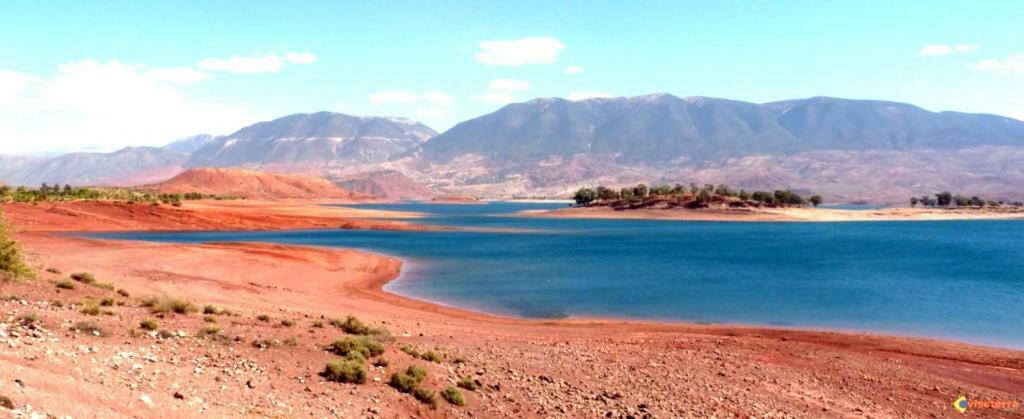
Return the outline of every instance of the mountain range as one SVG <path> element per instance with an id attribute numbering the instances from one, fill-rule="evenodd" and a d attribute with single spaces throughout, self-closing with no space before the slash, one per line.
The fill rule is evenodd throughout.
<path id="1" fill-rule="evenodd" d="M 13 184 L 51 182 L 81 184 L 143 184 L 166 178 L 191 167 L 235 167 L 326 176 L 347 187 L 396 198 L 422 198 L 425 193 L 502 197 L 521 196 L 562 196 L 582 185 L 674 182 L 725 183 L 748 189 L 790 188 L 821 193 L 833 201 L 903 202 L 906 197 L 945 189 L 997 198 L 1021 198 L 1024 179 L 1024 122 L 996 115 L 929 111 L 912 105 L 895 102 L 818 97 L 760 104 L 724 99 L 653 94 L 643 96 L 572 101 L 556 98 L 543 98 L 505 106 L 495 112 L 465 121 L 440 134 L 423 124 L 403 118 L 352 116 L 334 113 L 297 114 L 248 126 L 224 137 L 200 136 L 179 140 L 163 148 L 137 147 L 106 154 L 77 153 L 51 158 L 0 157 L 0 180 Z"/>

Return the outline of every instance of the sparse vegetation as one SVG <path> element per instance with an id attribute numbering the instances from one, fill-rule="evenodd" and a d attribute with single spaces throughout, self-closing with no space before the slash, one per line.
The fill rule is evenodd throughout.
<path id="1" fill-rule="evenodd" d="M 0 407 L 2 407 L 8 410 L 14 410 L 16 406 L 15 405 L 11 398 L 7 396 L 0 395 Z"/>
<path id="2" fill-rule="evenodd" d="M 457 383 L 458 387 L 465 389 L 469 391 L 477 391 L 481 387 L 481 383 L 477 380 L 469 376 L 463 376 Z"/>
<path id="3" fill-rule="evenodd" d="M 425 352 L 421 352 L 414 347 L 408 345 L 404 345 L 399 348 L 401 351 L 414 358 L 436 363 L 440 363 L 443 362 L 443 356 L 439 353 L 434 350 L 429 350 Z"/>
<path id="4" fill-rule="evenodd" d="M 151 331 L 156 331 L 159 327 L 159 322 L 155 319 L 148 318 L 140 321 L 140 328 L 144 330 Z"/>
<path id="5" fill-rule="evenodd" d="M 29 327 L 33 326 L 39 322 L 38 316 L 34 313 L 29 313 L 18 316 L 15 321 L 20 325 L 25 327 Z"/>
<path id="6" fill-rule="evenodd" d="M 295 322 L 292 320 L 288 319 L 284 319 L 282 320 L 281 320 L 280 324 L 285 327 L 290 327 L 294 326 Z"/>
<path id="7" fill-rule="evenodd" d="M 203 314 L 208 315 L 217 315 L 222 314 L 222 310 L 219 308 L 213 305 L 205 305 L 203 309 Z"/>
<path id="8" fill-rule="evenodd" d="M 93 302 L 88 303 L 82 308 L 81 313 L 92 316 L 98 316 L 101 312 L 100 306 Z"/>
<path id="9" fill-rule="evenodd" d="M 321 374 L 325 378 L 330 381 L 345 383 L 362 384 L 366 382 L 368 375 L 362 361 L 349 359 L 339 359 L 327 363 L 325 369 Z"/>
<path id="10" fill-rule="evenodd" d="M 432 390 L 422 387 L 418 387 L 414 388 L 412 393 L 415 398 L 421 402 L 430 406 L 433 408 L 436 408 L 438 401 L 436 392 Z"/>
<path id="11" fill-rule="evenodd" d="M 268 322 L 272 319 L 271 318 L 269 315 L 265 314 L 261 314 L 257 316 L 256 319 L 263 322 Z"/>
<path id="12" fill-rule="evenodd" d="M 121 296 L 124 297 L 130 297 L 130 293 L 127 290 L 123 289 L 117 289 L 116 293 Z"/>
<path id="13" fill-rule="evenodd" d="M 74 283 L 68 280 L 60 280 L 55 283 L 56 287 L 60 289 L 71 290 L 75 289 L 75 287 Z"/>
<path id="14" fill-rule="evenodd" d="M 96 279 L 91 273 L 85 272 L 81 272 L 77 273 L 70 274 L 70 278 L 75 281 L 88 285 L 92 285 L 92 284 L 96 283 Z"/>
<path id="15" fill-rule="evenodd" d="M 8 225 L 3 215 L 2 211 L 0 211 L 0 283 L 4 283 L 32 276 L 32 270 L 24 261 L 21 251 L 20 245 L 11 237 Z"/>
<path id="16" fill-rule="evenodd" d="M 203 317 L 203 321 L 207 323 L 216 323 L 217 321 L 218 320 L 214 317 L 208 315 Z"/>
<path id="17" fill-rule="evenodd" d="M 389 385 L 401 392 L 406 393 L 412 393 L 426 377 L 427 373 L 426 370 L 421 367 L 415 365 L 411 365 L 404 370 L 395 373 L 390 377 Z"/>
<path id="18" fill-rule="evenodd" d="M 73 324 L 69 329 L 69 330 L 82 333 L 89 334 L 97 336 L 103 336 L 104 334 L 103 330 L 99 326 L 94 323 L 86 321 L 80 321 Z"/>
<path id="19" fill-rule="evenodd" d="M 316 328 L 323 328 L 324 326 L 324 325 L 323 321 L 317 320 L 312 323 L 311 327 Z"/>
<path id="20" fill-rule="evenodd" d="M 164 296 L 162 297 L 152 297 L 143 301 L 142 306 L 150 309 L 151 313 L 156 314 L 165 314 L 169 313 L 184 314 L 188 314 L 197 311 L 196 307 L 189 301 Z"/>
<path id="21" fill-rule="evenodd" d="M 442 390 L 441 395 L 446 401 L 454 405 L 459 406 L 463 406 L 467 403 L 465 397 L 462 392 L 458 389 L 454 387 L 449 386 Z"/>
<path id="22" fill-rule="evenodd" d="M 115 302 L 114 298 L 107 296 L 109 297 L 104 297 L 101 299 L 99 304 L 102 306 L 107 307 L 114 306 Z"/>
<path id="23" fill-rule="evenodd" d="M 221 329 L 216 326 L 209 325 L 201 328 L 197 334 L 197 336 L 201 338 L 203 337 L 216 336 L 221 333 Z"/>
<path id="24" fill-rule="evenodd" d="M 325 349 L 340 356 L 347 356 L 351 352 L 359 352 L 366 358 L 374 357 L 382 354 L 385 349 L 383 345 L 365 336 L 359 337 L 348 337 L 336 341 L 331 344 Z"/>
<path id="25" fill-rule="evenodd" d="M 102 200 L 115 201 L 121 201 L 129 203 L 149 203 L 154 205 L 165 204 L 180 206 L 183 200 L 214 199 L 218 200 L 237 199 L 233 196 L 207 195 L 196 192 L 191 192 L 183 194 L 156 193 L 142 189 L 122 188 L 97 188 L 75 187 L 68 185 L 61 186 L 57 184 L 51 186 L 45 183 L 36 189 L 23 187 L 13 188 L 0 185 L 0 202 L 31 202 L 90 201 Z"/>

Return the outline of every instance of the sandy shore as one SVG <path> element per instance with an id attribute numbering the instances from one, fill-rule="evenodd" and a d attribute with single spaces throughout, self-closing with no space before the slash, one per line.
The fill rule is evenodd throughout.
<path id="1" fill-rule="evenodd" d="M 15 378 L 30 384 L 15 394 L 38 408 L 61 414 L 71 408 L 75 416 L 102 416 L 104 412 L 139 415 L 139 392 L 145 391 L 161 405 L 181 406 L 180 415 L 195 415 L 199 410 L 174 396 L 176 386 L 196 392 L 211 413 L 238 415 L 240 411 L 269 416 L 305 415 L 351 417 L 465 416 L 502 417 L 614 417 L 761 416 L 828 417 L 953 415 L 951 402 L 963 394 L 975 400 L 1020 400 L 1024 390 L 1024 353 L 934 340 L 860 334 L 745 327 L 647 323 L 600 320 L 532 321 L 497 317 L 429 304 L 383 292 L 383 284 L 399 275 L 401 261 L 385 256 L 347 250 L 259 244 L 182 245 L 69 238 L 48 233 L 69 227 L 56 222 L 66 217 L 36 219 L 34 209 L 6 208 L 33 263 L 41 269 L 43 280 L 60 277 L 41 268 L 64 272 L 88 271 L 136 295 L 173 295 L 201 303 L 215 303 L 243 313 L 241 319 L 221 324 L 228 335 L 281 337 L 298 333 L 301 344 L 264 351 L 245 345 L 224 346 L 183 343 L 179 345 L 206 360 L 228 350 L 260 366 L 262 372 L 253 389 L 232 377 L 193 374 L 191 365 L 158 364 L 173 379 L 159 380 L 134 390 L 86 369 L 56 369 L 0 345 L 0 375 L 8 384 Z M 378 380 L 359 386 L 324 382 L 315 374 L 328 358 L 320 348 L 339 334 L 301 324 L 299 330 L 264 325 L 252 318 L 257 313 L 269 313 L 275 318 L 318 319 L 353 314 L 391 329 L 397 345 L 411 345 L 465 358 L 463 363 L 428 364 L 432 386 L 444 386 L 467 374 L 480 380 L 485 388 L 468 394 L 469 405 L 432 410 L 384 385 L 390 373 L 415 361 L 391 347 L 385 355 L 392 365 L 370 371 Z M 86 344 L 113 353 L 120 347 L 153 343 L 128 335 L 138 315 L 126 307 L 117 317 L 102 320 L 121 333 L 115 337 L 90 339 Z M 78 221 L 79 230 L 138 229 L 145 221 L 91 217 Z M 110 400 L 97 398 L 42 385 L 44 381 L 73 383 L 83 389 L 110 392 Z M 246 203 L 252 217 L 279 204 Z M 209 216 L 203 208 L 193 207 L 196 226 L 206 225 Z M 22 292 L 45 300 L 54 297 L 25 284 Z M 1021 411 L 983 411 L 986 416 L 1014 417 Z M 175 318 L 193 331 L 200 321 L 194 317 Z M 83 342 L 77 337 L 68 343 L 72 352 Z M 11 316 L 24 307 L 5 305 Z M 58 316 L 74 316 L 77 311 L 56 311 Z M 2 385 L 0 393 L 16 391 Z"/>
<path id="2" fill-rule="evenodd" d="M 960 220 L 1024 220 L 1024 210 L 1016 209 L 942 209 L 920 208 L 890 208 L 871 210 L 848 210 L 821 208 L 777 208 L 755 209 L 702 209 L 698 210 L 674 209 L 653 209 L 617 210 L 607 207 L 588 207 L 584 208 L 569 208 L 546 211 L 526 211 L 522 215 L 536 217 L 608 219 L 645 219 L 699 221 L 795 222 L 828 222 Z"/>

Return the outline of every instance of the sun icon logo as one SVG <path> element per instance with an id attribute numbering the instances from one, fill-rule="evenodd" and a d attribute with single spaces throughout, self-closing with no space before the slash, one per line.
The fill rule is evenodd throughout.
<path id="1" fill-rule="evenodd" d="M 953 407 L 959 412 L 963 414 L 967 411 L 969 403 L 965 396 L 961 396 L 953 402 Z"/>

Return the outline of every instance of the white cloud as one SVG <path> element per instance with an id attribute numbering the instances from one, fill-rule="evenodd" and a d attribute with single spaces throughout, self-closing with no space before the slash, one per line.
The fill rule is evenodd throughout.
<path id="1" fill-rule="evenodd" d="M 498 104 L 505 104 L 517 101 L 517 98 L 511 94 L 507 92 L 501 91 L 490 91 L 479 97 L 480 100 L 484 102 Z"/>
<path id="2" fill-rule="evenodd" d="M 603 92 L 579 91 L 570 92 L 566 99 L 573 101 L 580 101 L 588 99 L 599 98 L 610 98 L 615 96 L 611 94 Z"/>
<path id="3" fill-rule="evenodd" d="M 334 108 L 338 110 L 344 110 L 348 108 L 349 106 L 347 103 L 343 102 L 337 102 L 334 104 Z"/>
<path id="4" fill-rule="evenodd" d="M 316 62 L 319 57 L 309 52 L 300 53 L 288 52 L 283 58 L 277 54 L 273 53 L 251 56 L 235 56 L 227 58 L 207 58 L 196 64 L 200 68 L 213 71 L 220 71 L 243 74 L 277 73 L 289 63 L 296 64 L 310 64 Z"/>
<path id="5" fill-rule="evenodd" d="M 530 86 L 529 82 L 520 80 L 502 79 L 494 79 L 489 82 L 488 87 L 490 90 L 503 91 L 519 91 L 528 90 Z"/>
<path id="6" fill-rule="evenodd" d="M 412 92 L 402 91 L 382 91 L 374 93 L 369 96 L 369 100 L 374 104 L 395 103 L 413 103 L 417 102 L 421 99 L 418 94 Z"/>
<path id="7" fill-rule="evenodd" d="M 0 106 L 3 106 L 15 103 L 21 93 L 39 80 L 39 78 L 23 74 L 13 71 L 0 69 Z"/>
<path id="8" fill-rule="evenodd" d="M 318 56 L 312 53 L 306 52 L 300 53 L 290 52 L 285 55 L 285 58 L 288 62 L 296 64 L 310 64 L 314 63 L 318 60 Z"/>
<path id="9" fill-rule="evenodd" d="M 15 153 L 62 149 L 69 150 L 95 149 L 108 150 L 127 145 L 162 145 L 175 138 L 180 138 L 200 132 L 226 133 L 255 119 L 246 108 L 199 102 L 189 97 L 181 88 L 181 84 L 196 81 L 197 76 L 181 69 L 148 68 L 142 65 L 110 61 L 82 60 L 59 66 L 55 75 L 46 78 L 27 75 L 32 81 L 22 85 L 11 103 L 0 104 L 0 137 L 4 139 L 0 153 Z M 5 72 L 4 80 L 15 79 Z"/>
<path id="10" fill-rule="evenodd" d="M 928 45 L 920 49 L 919 54 L 923 56 L 940 56 L 949 55 L 955 53 L 965 53 L 974 51 L 978 49 L 979 45 L 969 44 L 946 45 L 944 44 L 934 44 L 932 45 Z"/>
<path id="11" fill-rule="evenodd" d="M 520 66 L 530 64 L 550 64 L 555 62 L 558 54 L 567 46 L 553 37 L 532 37 L 513 40 L 485 41 L 478 43 L 481 51 L 475 54 L 476 61 L 487 65 L 510 66 Z"/>
<path id="12" fill-rule="evenodd" d="M 391 103 L 410 104 L 424 102 L 444 107 L 450 106 L 454 100 L 451 97 L 443 92 L 434 90 L 430 90 L 420 93 L 405 91 L 383 91 L 374 93 L 369 96 L 370 102 L 376 105 Z"/>
<path id="13" fill-rule="evenodd" d="M 442 92 L 438 91 L 425 91 L 420 95 L 423 100 L 427 102 L 442 106 L 449 106 L 454 100 L 448 95 Z"/>
<path id="14" fill-rule="evenodd" d="M 576 65 L 578 66 L 574 66 L 566 67 L 564 70 L 564 74 L 571 75 L 579 74 L 584 72 L 585 71 L 584 67 L 580 66 Z"/>
<path id="15" fill-rule="evenodd" d="M 422 118 L 426 119 L 442 117 L 442 116 L 446 115 L 446 110 L 434 107 L 421 107 L 415 109 L 415 113 L 418 118 Z"/>
<path id="16" fill-rule="evenodd" d="M 178 67 L 174 68 L 159 68 L 146 70 L 144 75 L 154 81 L 164 81 L 184 85 L 188 85 L 195 84 L 210 78 L 210 75 L 202 71 L 196 70 L 190 67 Z"/>
<path id="17" fill-rule="evenodd" d="M 967 65 L 970 67 L 980 71 L 991 72 L 998 74 L 1010 74 L 1019 76 L 1024 74 L 1024 54 L 1015 54 L 1002 59 L 986 59 L 973 64 Z"/>

